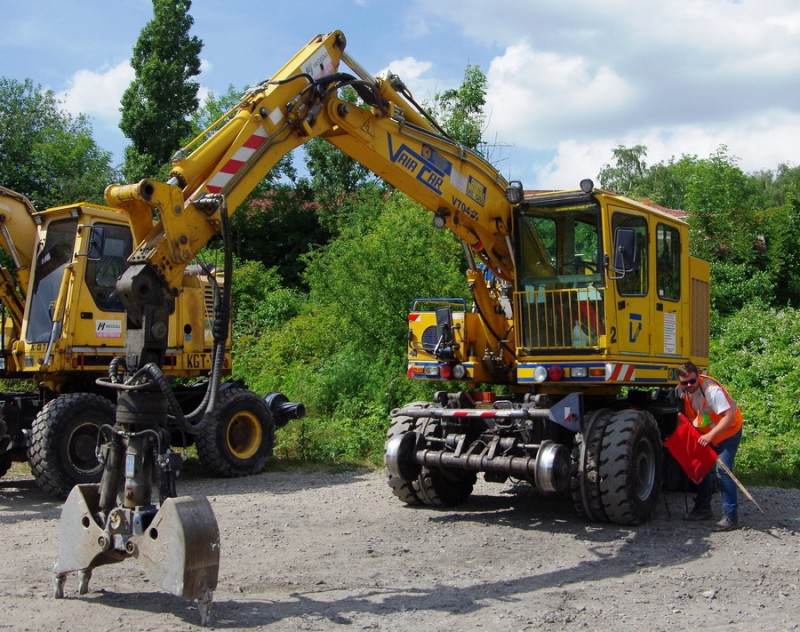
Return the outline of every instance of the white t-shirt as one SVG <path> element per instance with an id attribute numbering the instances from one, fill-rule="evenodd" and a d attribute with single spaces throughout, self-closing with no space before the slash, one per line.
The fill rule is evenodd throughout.
<path id="1" fill-rule="evenodd" d="M 721 415 L 731 408 L 731 403 L 722 388 L 707 380 L 693 393 L 687 393 L 693 410 L 695 410 L 699 415 L 713 413 Z"/>

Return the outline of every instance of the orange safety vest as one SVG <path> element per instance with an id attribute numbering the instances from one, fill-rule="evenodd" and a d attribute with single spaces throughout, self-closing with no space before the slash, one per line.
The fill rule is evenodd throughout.
<path id="1" fill-rule="evenodd" d="M 698 376 L 700 383 L 701 401 L 701 411 L 696 411 L 692 407 L 690 394 L 684 391 L 683 396 L 684 407 L 687 417 L 693 420 L 693 424 L 701 434 L 705 434 L 715 427 L 725 413 L 719 414 L 715 412 L 704 413 L 702 410 L 706 408 L 706 404 L 705 391 L 703 387 L 704 381 L 707 380 L 720 388 L 724 394 L 729 404 L 735 411 L 734 423 L 716 437 L 715 444 L 718 444 L 723 441 L 736 434 L 741 428 L 743 424 L 743 419 L 741 411 L 729 394 L 723 385 L 713 378 L 703 374 L 703 376 Z M 698 418 L 703 419 L 702 423 L 698 423 Z"/>

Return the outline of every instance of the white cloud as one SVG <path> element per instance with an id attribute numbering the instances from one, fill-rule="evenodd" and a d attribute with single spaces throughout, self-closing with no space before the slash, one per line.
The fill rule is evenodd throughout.
<path id="1" fill-rule="evenodd" d="M 120 116 L 120 100 L 125 90 L 134 78 L 134 71 L 127 60 L 102 72 L 97 72 L 89 70 L 79 70 L 68 81 L 68 89 L 56 95 L 59 100 L 63 102 L 65 109 L 72 114 L 85 114 L 94 117 L 103 122 L 118 121 Z"/>
<path id="2" fill-rule="evenodd" d="M 796 139 L 800 137 L 800 114 L 785 112 L 771 112 L 761 117 L 735 124 L 714 128 L 689 125 L 666 128 L 654 128 L 642 134 L 629 134 L 614 138 L 604 138 L 586 141 L 570 139 L 558 143 L 554 157 L 545 163 L 532 165 L 524 183 L 527 188 L 575 188 L 580 180 L 587 177 L 595 180 L 601 168 L 612 160 L 612 150 L 620 145 L 629 147 L 639 144 L 647 147 L 646 163 L 651 166 L 687 155 L 707 158 L 723 145 L 727 146 L 730 157 L 737 159 L 738 166 L 747 173 L 765 170 L 775 170 L 782 162 L 797 167 Z"/>
<path id="3" fill-rule="evenodd" d="M 377 73 L 377 76 L 385 76 L 389 71 L 400 77 L 418 103 L 432 98 L 438 90 L 438 80 L 425 76 L 433 67 L 432 62 L 418 60 L 411 56 L 389 62 L 388 66 Z"/>
<path id="4" fill-rule="evenodd" d="M 513 140 L 519 147 L 544 148 L 590 126 L 597 127 L 629 105 L 636 92 L 610 67 L 596 63 L 578 55 L 569 56 L 534 51 L 528 43 L 523 42 L 506 48 L 505 53 L 492 61 L 487 74 L 486 110 L 490 120 L 489 134 L 503 141 Z"/>

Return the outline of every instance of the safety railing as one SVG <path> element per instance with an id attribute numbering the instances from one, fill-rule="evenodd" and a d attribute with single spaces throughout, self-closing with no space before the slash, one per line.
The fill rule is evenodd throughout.
<path id="1" fill-rule="evenodd" d="M 604 290 L 593 288 L 573 288 L 552 290 L 531 290 L 514 292 L 515 312 L 518 321 L 515 326 L 517 347 L 523 350 L 539 350 L 596 347 L 600 336 L 605 334 L 604 303 Z"/>

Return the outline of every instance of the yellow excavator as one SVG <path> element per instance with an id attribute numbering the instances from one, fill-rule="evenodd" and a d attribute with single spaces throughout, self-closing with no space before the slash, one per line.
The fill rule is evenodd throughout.
<path id="1" fill-rule="evenodd" d="M 37 211 L 24 196 L 0 186 L 0 244 L 9 256 L 11 269 L 0 267 L 0 379 L 25 380 L 33 389 L 0 391 L 0 477 L 16 461 L 27 461 L 40 488 L 61 499 L 77 484 L 98 483 L 103 469 L 96 453 L 101 428 L 114 424 L 114 394 L 96 384 L 96 379 L 107 374 L 110 360 L 124 353 L 125 311 L 115 287 L 133 249 L 133 238 L 127 216 L 118 210 L 84 202 Z M 301 403 L 292 408 L 284 396 L 274 392 L 263 398 L 248 390 L 241 380 L 227 380 L 204 434 L 172 436 L 175 446 L 195 443 L 204 472 L 221 476 L 247 475 L 262 471 L 272 453 L 275 429 L 303 411 Z M 185 268 L 175 306 L 168 320 L 168 342 L 162 370 L 170 378 L 185 378 L 173 388 L 184 412 L 196 408 L 205 396 L 211 364 L 214 321 L 228 314 L 215 314 L 215 295 L 220 294 L 221 272 L 195 263 Z M 223 375 L 230 375 L 229 339 L 225 343 Z"/>
<path id="2" fill-rule="evenodd" d="M 587 179 L 574 190 L 531 194 L 518 181 L 509 182 L 481 156 L 448 137 L 396 77 L 374 78 L 347 54 L 345 34 L 337 30 L 314 38 L 271 78 L 250 88 L 232 111 L 175 157 L 169 180 L 108 186 L 105 202 L 129 216 L 135 246 L 116 288 L 126 310 L 125 356 L 109 373 L 107 386 L 117 392 L 116 421 L 104 445 L 105 470 L 100 485 L 75 487 L 63 508 L 55 594 L 62 597 L 67 573 L 79 571 L 83 593 L 93 568 L 134 556 L 159 586 L 197 602 L 206 621 L 218 576 L 219 534 L 210 504 L 204 497 L 177 498 L 174 487 L 175 466 L 162 437 L 173 424 L 188 433 L 199 430 L 182 418 L 161 372 L 168 349 L 168 318 L 191 261 L 213 235 L 227 233 L 228 216 L 283 155 L 315 137 L 328 141 L 431 211 L 434 225 L 451 232 L 464 246 L 471 303 L 444 297 L 420 297 L 409 317 L 408 377 L 440 384 L 430 401 L 412 403 L 392 412 L 385 450 L 389 487 L 402 502 L 449 506 L 466 500 L 479 472 L 491 481 L 525 480 L 542 493 L 570 493 L 578 510 L 590 520 L 630 524 L 648 520 L 661 487 L 662 439 L 675 426 L 677 410 L 671 395 L 681 362 L 708 363 L 709 265 L 689 255 L 687 224 L 652 207 L 595 188 Z M 342 88 L 352 87 L 360 97 L 357 105 L 340 98 Z M 150 481 L 159 480 L 160 500 L 153 499 Z"/>

